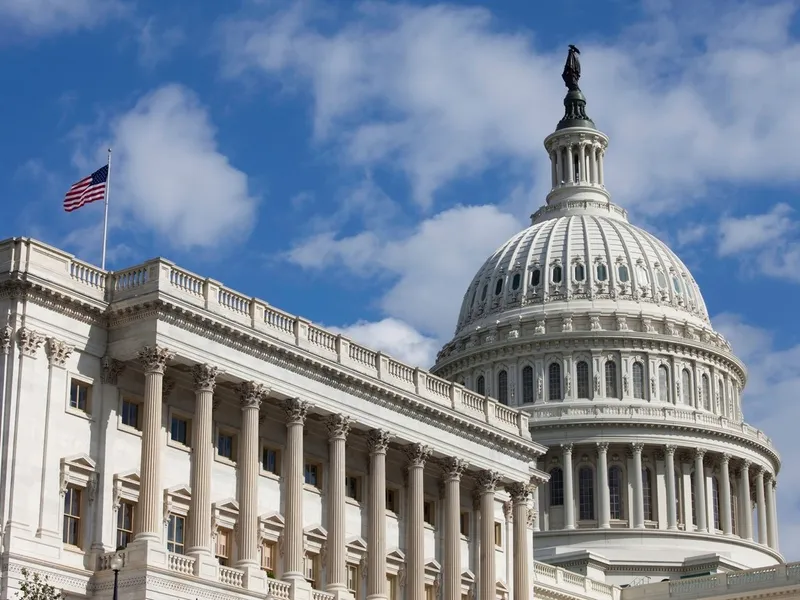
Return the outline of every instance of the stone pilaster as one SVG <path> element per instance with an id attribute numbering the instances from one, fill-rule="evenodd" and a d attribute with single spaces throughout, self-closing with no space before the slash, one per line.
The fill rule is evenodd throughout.
<path id="1" fill-rule="evenodd" d="M 530 490 L 528 485 L 521 483 L 515 483 L 507 488 L 511 496 L 512 508 L 513 532 L 513 600 L 530 600 L 531 596 L 528 549 L 528 501 Z"/>
<path id="2" fill-rule="evenodd" d="M 424 577 L 425 556 L 424 549 L 424 470 L 425 464 L 431 454 L 431 449 L 427 446 L 420 444 L 412 444 L 404 447 L 404 451 L 408 460 L 408 517 L 406 524 L 407 551 L 406 556 L 406 600 L 425 600 Z"/>
<path id="3" fill-rule="evenodd" d="M 461 571 L 460 524 L 460 482 L 467 463 L 461 459 L 450 457 L 442 462 L 444 488 L 445 494 L 444 521 L 444 566 L 443 570 L 444 590 L 444 600 L 461 600 Z"/>
<path id="4" fill-rule="evenodd" d="M 665 466 L 667 518 L 667 530 L 677 530 L 677 504 L 676 499 L 677 495 L 675 475 L 674 455 L 677 449 L 676 445 L 665 445 Z"/>
<path id="5" fill-rule="evenodd" d="M 599 508 L 599 528 L 610 528 L 610 493 L 608 479 L 608 470 L 607 455 L 609 443 L 605 442 L 597 443 L 597 464 L 599 493 L 600 497 Z"/>
<path id="6" fill-rule="evenodd" d="M 719 492 L 721 504 L 721 516 L 723 535 L 732 535 L 732 507 L 731 496 L 730 473 L 730 455 L 724 453 L 721 458 L 720 468 L 721 472 L 720 477 L 720 487 Z"/>
<path id="7" fill-rule="evenodd" d="M 764 476 L 765 470 L 760 466 L 755 475 L 756 491 L 757 514 L 758 522 L 758 542 L 763 545 L 768 545 L 767 524 L 766 501 L 764 486 Z"/>
<path id="8" fill-rule="evenodd" d="M 303 442 L 303 430 L 309 407 L 308 403 L 295 398 L 285 400 L 281 405 L 287 416 L 287 442 L 286 446 L 287 456 L 287 471 L 285 481 L 286 502 L 285 500 L 286 523 L 284 534 L 284 580 L 300 583 L 305 583 L 303 568 L 304 541 L 303 518 L 304 453 Z"/>
<path id="9" fill-rule="evenodd" d="M 476 492 L 479 498 L 480 508 L 480 550 L 479 573 L 479 599 L 496 598 L 496 587 L 494 525 L 495 491 L 500 476 L 497 472 L 485 470 L 478 474 L 476 484 Z"/>
<path id="10" fill-rule="evenodd" d="M 702 449 L 697 449 L 694 456 L 695 468 L 694 480 L 695 494 L 695 511 L 697 531 L 704 532 L 708 532 L 707 517 L 706 490 L 706 480 L 704 462 L 704 458 L 706 451 Z"/>
<path id="11" fill-rule="evenodd" d="M 634 528 L 641 529 L 645 528 L 644 519 L 643 473 L 642 464 L 642 454 L 644 443 L 632 443 L 631 447 L 633 458 L 633 472 L 631 476 L 633 487 L 633 522 Z"/>
<path id="12" fill-rule="evenodd" d="M 741 470 L 740 491 L 741 502 L 740 519 L 742 523 L 744 538 L 749 540 L 753 540 L 752 501 L 750 490 L 749 470 L 751 463 L 748 461 L 743 461 Z"/>
<path id="13" fill-rule="evenodd" d="M 572 456 L 573 444 L 562 444 L 563 458 L 564 516 L 564 529 L 575 529 L 575 506 L 574 489 L 573 466 Z"/>
<path id="14" fill-rule="evenodd" d="M 368 432 L 367 439 L 370 459 L 368 531 L 367 582 L 367 600 L 386 600 L 386 454 L 391 436 L 388 432 L 377 429 L 373 429 Z"/>
<path id="15" fill-rule="evenodd" d="M 329 460 L 328 501 L 327 576 L 327 591 L 335 594 L 347 591 L 345 534 L 346 520 L 346 492 L 345 488 L 346 466 L 346 441 L 350 428 L 350 417 L 339 414 L 329 416 L 326 423 L 329 433 Z"/>

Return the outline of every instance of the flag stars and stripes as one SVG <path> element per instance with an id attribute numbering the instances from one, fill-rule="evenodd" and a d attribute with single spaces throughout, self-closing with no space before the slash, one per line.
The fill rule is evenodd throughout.
<path id="1" fill-rule="evenodd" d="M 65 195 L 64 202 L 64 210 L 68 212 L 74 211 L 84 205 L 95 201 L 104 199 L 105 195 L 109 169 L 108 165 L 105 165 L 87 177 L 73 184 Z"/>

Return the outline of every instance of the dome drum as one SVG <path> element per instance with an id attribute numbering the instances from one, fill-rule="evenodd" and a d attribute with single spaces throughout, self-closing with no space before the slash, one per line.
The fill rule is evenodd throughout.
<path id="1" fill-rule="evenodd" d="M 605 189 L 604 156 L 608 143 L 608 137 L 597 130 L 587 127 L 575 127 L 555 132 L 547 137 L 544 143 L 551 162 L 551 190 L 546 199 L 548 206 L 572 199 L 598 200 L 606 203 L 611 198 Z"/>

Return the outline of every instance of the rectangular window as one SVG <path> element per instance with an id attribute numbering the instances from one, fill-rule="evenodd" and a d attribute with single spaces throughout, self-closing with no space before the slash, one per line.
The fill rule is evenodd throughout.
<path id="1" fill-rule="evenodd" d="M 398 579 L 397 575 L 393 574 L 387 574 L 387 583 L 386 587 L 387 591 L 387 596 L 388 600 L 398 600 Z"/>
<path id="2" fill-rule="evenodd" d="M 356 598 L 360 597 L 359 596 L 360 569 L 357 565 L 347 564 L 347 585 L 348 591 Z"/>
<path id="3" fill-rule="evenodd" d="M 362 501 L 361 500 L 361 481 L 359 477 L 346 475 L 345 478 L 345 491 L 346 497 L 350 498 L 358 502 Z"/>
<path id="4" fill-rule="evenodd" d="M 436 600 L 436 598 L 435 589 L 433 585 L 425 584 L 424 588 L 425 592 L 425 600 Z"/>
<path id="5" fill-rule="evenodd" d="M 121 501 L 117 513 L 117 539 L 116 548 L 125 548 L 133 539 L 134 526 L 135 506 L 132 502 Z"/>
<path id="6" fill-rule="evenodd" d="M 129 427 L 139 430 L 141 429 L 140 420 L 140 405 L 138 402 L 124 398 L 122 402 L 121 419 L 122 424 Z"/>
<path id="7" fill-rule="evenodd" d="M 396 515 L 399 515 L 399 494 L 398 490 L 394 489 L 386 489 L 386 509 Z"/>
<path id="8" fill-rule="evenodd" d="M 266 572 L 269 577 L 275 578 L 277 574 L 276 569 L 277 543 L 268 541 L 262 544 L 261 553 L 261 568 Z"/>
<path id="9" fill-rule="evenodd" d="M 434 502 L 430 501 L 425 501 L 423 504 L 423 517 L 424 523 L 429 524 L 427 525 L 435 526 L 435 506 Z"/>
<path id="10" fill-rule="evenodd" d="M 170 434 L 171 440 L 188 447 L 190 445 L 189 440 L 190 440 L 189 436 L 191 428 L 188 419 L 174 415 L 171 417 Z"/>
<path id="11" fill-rule="evenodd" d="M 217 442 L 217 455 L 231 461 L 236 461 L 235 444 L 235 437 L 233 434 L 222 431 L 218 433 Z"/>
<path id="12" fill-rule="evenodd" d="M 263 471 L 271 473 L 275 475 L 279 475 L 279 468 L 280 464 L 279 459 L 279 451 L 272 448 L 264 447 L 262 450 L 262 467 Z"/>
<path id="13" fill-rule="evenodd" d="M 468 512 L 462 512 L 460 515 L 460 534 L 466 537 L 469 537 L 470 513 Z"/>
<path id="14" fill-rule="evenodd" d="M 217 533 L 216 542 L 216 550 L 215 555 L 221 566 L 229 566 L 230 560 L 230 553 L 232 533 L 229 529 L 219 528 Z"/>
<path id="15" fill-rule="evenodd" d="M 168 523 L 167 548 L 169 552 L 180 554 L 183 554 L 185 549 L 184 543 L 185 523 L 185 517 L 178 515 L 170 515 Z"/>
<path id="16" fill-rule="evenodd" d="M 81 508 L 82 490 L 72 485 L 68 485 L 64 497 L 63 538 L 62 536 L 63 543 L 72 546 L 80 547 L 81 541 Z"/>
<path id="17" fill-rule="evenodd" d="M 84 412 L 89 414 L 90 410 L 91 390 L 92 386 L 85 382 L 73 378 L 71 381 L 70 390 L 70 407 Z"/>
<path id="18" fill-rule="evenodd" d="M 321 480 L 321 469 L 320 465 L 313 463 L 306 463 L 304 469 L 305 483 L 321 490 L 322 485 Z"/>
<path id="19" fill-rule="evenodd" d="M 494 527 L 494 536 L 495 546 L 502 547 L 503 537 L 503 530 L 501 522 L 495 522 Z"/>
<path id="20" fill-rule="evenodd" d="M 312 589 L 316 589 L 316 584 L 318 579 L 319 569 L 319 555 L 308 553 L 304 559 L 304 570 L 306 581 L 311 585 Z"/>

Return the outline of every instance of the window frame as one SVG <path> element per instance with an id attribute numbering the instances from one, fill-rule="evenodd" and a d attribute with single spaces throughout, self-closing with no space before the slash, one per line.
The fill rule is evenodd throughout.
<path id="1" fill-rule="evenodd" d="M 115 530 L 116 548 L 126 548 L 133 540 L 135 535 L 136 517 L 136 510 L 139 503 L 126 499 L 121 499 L 115 509 L 116 514 L 115 519 Z M 128 507 L 129 521 L 130 521 L 129 528 L 125 529 L 124 525 L 126 510 L 124 507 Z"/>
<path id="2" fill-rule="evenodd" d="M 363 500 L 363 477 L 359 474 L 347 471 L 345 474 L 345 496 L 346 500 L 359 506 Z M 353 496 L 349 495 L 349 483 L 351 482 L 355 484 L 355 495 Z"/>
<path id="3" fill-rule="evenodd" d="M 508 406 L 509 404 L 508 370 L 502 368 L 497 374 L 497 400 L 502 404 Z"/>
<path id="4" fill-rule="evenodd" d="M 84 492 L 87 490 L 74 483 L 71 482 L 66 484 L 63 495 L 62 512 L 62 542 L 65 547 L 83 550 L 85 499 Z M 70 525 L 75 524 L 74 533 L 74 539 L 67 539 L 71 538 L 70 533 L 73 529 Z"/>
<path id="5" fill-rule="evenodd" d="M 534 381 L 534 368 L 530 365 L 524 365 L 521 372 L 522 382 L 522 404 L 531 404 L 535 402 Z M 527 377 L 528 373 L 530 376 L 530 381 Z"/>
<path id="6" fill-rule="evenodd" d="M 550 478 L 548 484 L 549 489 L 548 498 L 548 505 L 552 507 L 555 506 L 564 506 L 565 502 L 564 491 L 564 477 L 563 468 L 560 466 L 553 466 L 549 472 Z"/>
<path id="7" fill-rule="evenodd" d="M 547 381 L 548 385 L 548 401 L 560 401 L 564 399 L 563 392 L 563 379 L 562 366 L 560 362 L 555 360 L 548 363 L 548 377 Z M 557 375 L 554 375 L 554 366 L 557 371 Z M 554 387 L 558 391 L 554 394 Z M 553 385 L 554 382 L 558 382 L 556 386 Z"/>
<path id="8" fill-rule="evenodd" d="M 120 392 L 119 397 L 117 416 L 118 416 L 118 429 L 135 435 L 142 436 L 143 398 L 126 392 Z M 134 426 L 125 423 L 125 404 L 135 405 L 137 408 L 137 424 Z"/>
<path id="9" fill-rule="evenodd" d="M 84 376 L 78 373 L 69 372 L 66 381 L 66 387 L 65 410 L 68 413 L 81 418 L 92 420 L 92 414 L 94 403 L 94 399 L 95 383 L 94 379 Z M 87 389 L 86 408 L 72 407 L 72 388 L 73 382 L 81 386 L 85 386 Z"/>
<path id="10" fill-rule="evenodd" d="M 578 483 L 577 489 L 578 503 L 578 521 L 593 522 L 597 520 L 595 489 L 596 475 L 594 467 L 587 464 L 583 464 L 577 469 Z M 588 486 L 585 485 L 584 477 L 584 473 L 589 473 L 589 479 Z M 584 513 L 584 500 L 586 500 L 588 506 Z M 586 514 L 591 516 L 584 516 Z"/>
<path id="11" fill-rule="evenodd" d="M 168 413 L 167 441 L 167 445 L 173 448 L 187 452 L 190 452 L 192 448 L 192 416 L 188 413 L 170 406 Z M 174 420 L 186 421 L 186 443 L 180 441 L 172 437 L 172 426 Z"/>
<path id="12" fill-rule="evenodd" d="M 436 501 L 430 498 L 425 498 L 423 501 L 423 523 L 426 528 L 436 529 L 437 525 L 437 505 Z M 426 511 L 429 514 L 426 516 Z"/>
<path id="13" fill-rule="evenodd" d="M 591 385 L 591 371 L 590 362 L 584 359 L 580 359 L 575 363 L 576 375 L 576 397 L 579 399 L 590 399 L 592 390 Z M 586 370 L 585 375 L 585 380 L 581 375 L 581 365 L 584 365 Z M 585 387 L 585 390 L 581 389 Z"/>
<path id="14" fill-rule="evenodd" d="M 607 398 L 619 398 L 619 387 L 618 382 L 619 370 L 616 359 L 608 359 L 604 362 L 603 369 L 605 388 L 605 394 Z"/>
<path id="15" fill-rule="evenodd" d="M 215 424 L 215 431 L 214 456 L 216 461 L 230 466 L 234 466 L 238 463 L 239 440 L 239 434 L 238 430 L 227 425 L 223 424 Z M 220 454 L 220 437 L 230 438 L 231 449 L 231 457 Z"/>
<path id="16" fill-rule="evenodd" d="M 281 477 L 282 468 L 282 449 L 267 442 L 262 439 L 261 448 L 261 454 L 259 462 L 259 469 L 260 475 L 277 479 Z M 265 452 L 274 452 L 275 456 L 275 471 L 271 471 L 265 468 L 264 461 Z"/>
<path id="17" fill-rule="evenodd" d="M 645 362 L 637 358 L 632 362 L 631 369 L 633 399 L 645 400 L 647 387 L 646 382 L 647 380 Z M 639 371 L 640 378 L 637 382 L 637 366 L 639 367 L 638 371 Z"/>
<path id="18" fill-rule="evenodd" d="M 626 510 L 625 495 L 627 488 L 625 481 L 625 468 L 620 464 L 611 464 L 608 468 L 609 502 L 609 511 L 611 520 L 620 521 L 626 520 Z M 614 490 L 612 472 L 619 472 L 617 496 L 619 512 L 615 514 L 614 507 Z"/>
<path id="19" fill-rule="evenodd" d="M 306 457 L 304 461 L 304 489 L 321 493 L 323 488 L 323 463 L 315 458 Z M 312 483 L 308 482 L 308 472 L 311 470 L 310 467 L 316 470 L 316 482 Z"/>

